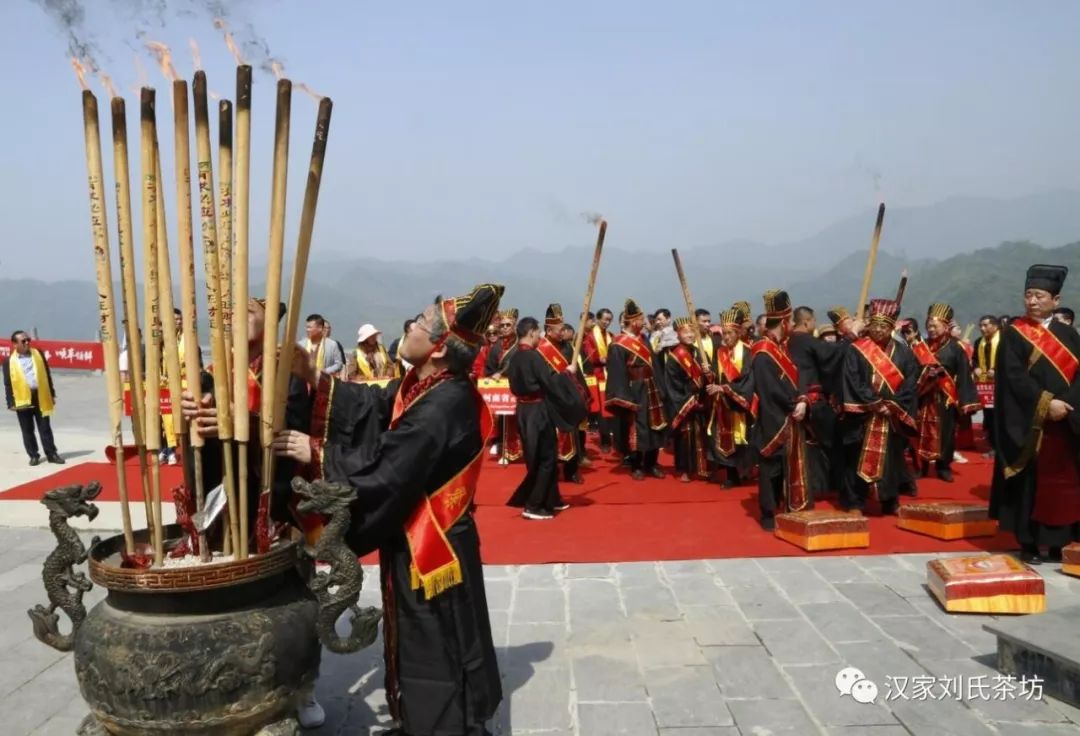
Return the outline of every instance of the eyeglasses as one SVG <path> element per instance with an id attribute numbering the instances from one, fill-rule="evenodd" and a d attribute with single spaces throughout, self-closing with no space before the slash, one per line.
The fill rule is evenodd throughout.
<path id="1" fill-rule="evenodd" d="M 18 344 L 30 344 L 31 340 L 30 338 L 21 338 L 14 341 Z"/>

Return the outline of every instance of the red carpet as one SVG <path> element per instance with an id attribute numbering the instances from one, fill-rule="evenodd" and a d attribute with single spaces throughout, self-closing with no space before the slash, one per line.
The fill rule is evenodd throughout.
<path id="1" fill-rule="evenodd" d="M 492 564 L 529 564 L 553 562 L 595 562 L 804 555 L 809 554 L 762 531 L 757 521 L 756 483 L 727 490 L 704 482 L 681 483 L 674 477 L 636 482 L 610 457 L 600 458 L 593 447 L 594 467 L 582 470 L 585 485 L 561 484 L 561 491 L 571 508 L 549 521 L 525 521 L 518 510 L 504 505 L 525 473 L 523 464 L 500 466 L 489 457 L 479 481 L 477 521 L 482 534 L 484 562 Z M 871 545 L 868 549 L 813 553 L 817 554 L 872 554 L 977 550 L 1005 551 L 1016 547 L 1011 535 L 947 542 L 897 529 L 895 518 L 870 515 Z M 968 464 L 954 464 L 955 483 L 945 483 L 934 478 L 920 480 L 918 500 L 988 501 L 992 464 L 973 451 L 964 451 Z M 88 463 L 64 469 L 46 478 L 0 493 L 0 500 L 38 500 L 47 489 L 97 479 L 103 486 L 101 501 L 118 501 L 114 467 L 106 463 Z M 163 498 L 170 499 L 169 489 L 183 481 L 179 466 L 161 467 Z M 138 501 L 138 464 L 129 460 L 126 468 L 133 501 Z M 662 454 L 661 462 L 670 473 L 671 456 Z M 834 507 L 830 501 L 822 501 L 818 507 Z"/>

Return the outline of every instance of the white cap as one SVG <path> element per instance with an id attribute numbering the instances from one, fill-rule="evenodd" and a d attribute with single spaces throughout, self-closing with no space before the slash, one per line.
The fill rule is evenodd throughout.
<path id="1" fill-rule="evenodd" d="M 375 335 L 380 335 L 381 331 L 376 329 L 372 324 L 368 323 L 361 326 L 358 331 L 357 342 L 360 343 Z"/>

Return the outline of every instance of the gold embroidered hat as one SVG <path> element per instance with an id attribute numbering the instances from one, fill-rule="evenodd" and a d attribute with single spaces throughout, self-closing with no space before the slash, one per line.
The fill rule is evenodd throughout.
<path id="1" fill-rule="evenodd" d="M 734 310 L 738 316 L 738 325 L 751 320 L 751 307 L 748 301 L 737 301 L 732 304 L 731 310 Z"/>
<path id="2" fill-rule="evenodd" d="M 868 316 L 868 324 L 884 324 L 891 328 L 895 325 L 897 319 L 900 311 L 900 305 L 896 300 L 890 299 L 871 299 L 869 303 Z"/>
<path id="3" fill-rule="evenodd" d="M 560 304 L 554 303 L 547 307 L 545 318 L 545 326 L 556 326 L 564 323 L 563 312 Z"/>
<path id="4" fill-rule="evenodd" d="M 739 307 L 734 307 L 720 313 L 719 318 L 719 322 L 722 327 L 739 328 L 749 316 L 748 312 L 742 312 Z"/>
<path id="5" fill-rule="evenodd" d="M 508 319 L 516 324 L 519 316 L 519 312 L 517 308 L 511 308 L 501 312 L 497 312 L 496 317 L 500 317 L 503 319 Z"/>
<path id="6" fill-rule="evenodd" d="M 827 315 L 832 323 L 834 327 L 839 325 L 842 321 L 851 317 L 849 312 L 844 306 L 834 306 L 827 311 Z"/>
<path id="7" fill-rule="evenodd" d="M 638 305 L 632 298 L 627 298 L 624 305 L 623 316 L 624 323 L 629 321 L 644 314 L 642 309 Z"/>
<path id="8" fill-rule="evenodd" d="M 696 328 L 697 325 L 695 319 L 688 317 L 677 317 L 674 322 L 674 327 L 677 332 L 683 331 L 684 329 L 692 331 Z"/>
<path id="9" fill-rule="evenodd" d="M 774 327 L 792 314 L 792 307 L 790 298 L 786 291 L 779 289 L 773 289 L 765 292 L 763 296 L 766 315 L 766 327 Z"/>
<path id="10" fill-rule="evenodd" d="M 947 324 L 951 322 L 953 318 L 953 309 L 948 303 L 932 303 L 928 309 L 927 319 L 937 319 Z"/>
<path id="11" fill-rule="evenodd" d="M 483 344 L 485 331 L 498 312 L 499 302 L 506 287 L 495 284 L 483 284 L 477 286 L 467 295 L 442 300 L 440 304 L 443 318 L 447 325 L 449 334 L 472 346 Z M 505 313 L 513 312 L 516 321 L 517 309 Z"/>

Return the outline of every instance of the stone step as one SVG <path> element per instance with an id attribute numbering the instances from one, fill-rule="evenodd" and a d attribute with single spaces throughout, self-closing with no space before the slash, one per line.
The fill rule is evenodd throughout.
<path id="1" fill-rule="evenodd" d="M 997 637 L 997 668 L 1004 674 L 1018 677 L 1041 677 L 1043 692 L 1080 708 L 1080 638 L 1077 634 L 1077 623 L 1080 619 L 1080 606 L 1073 606 L 1050 613 L 1016 618 L 1000 619 L 984 625 L 984 629 Z"/>

